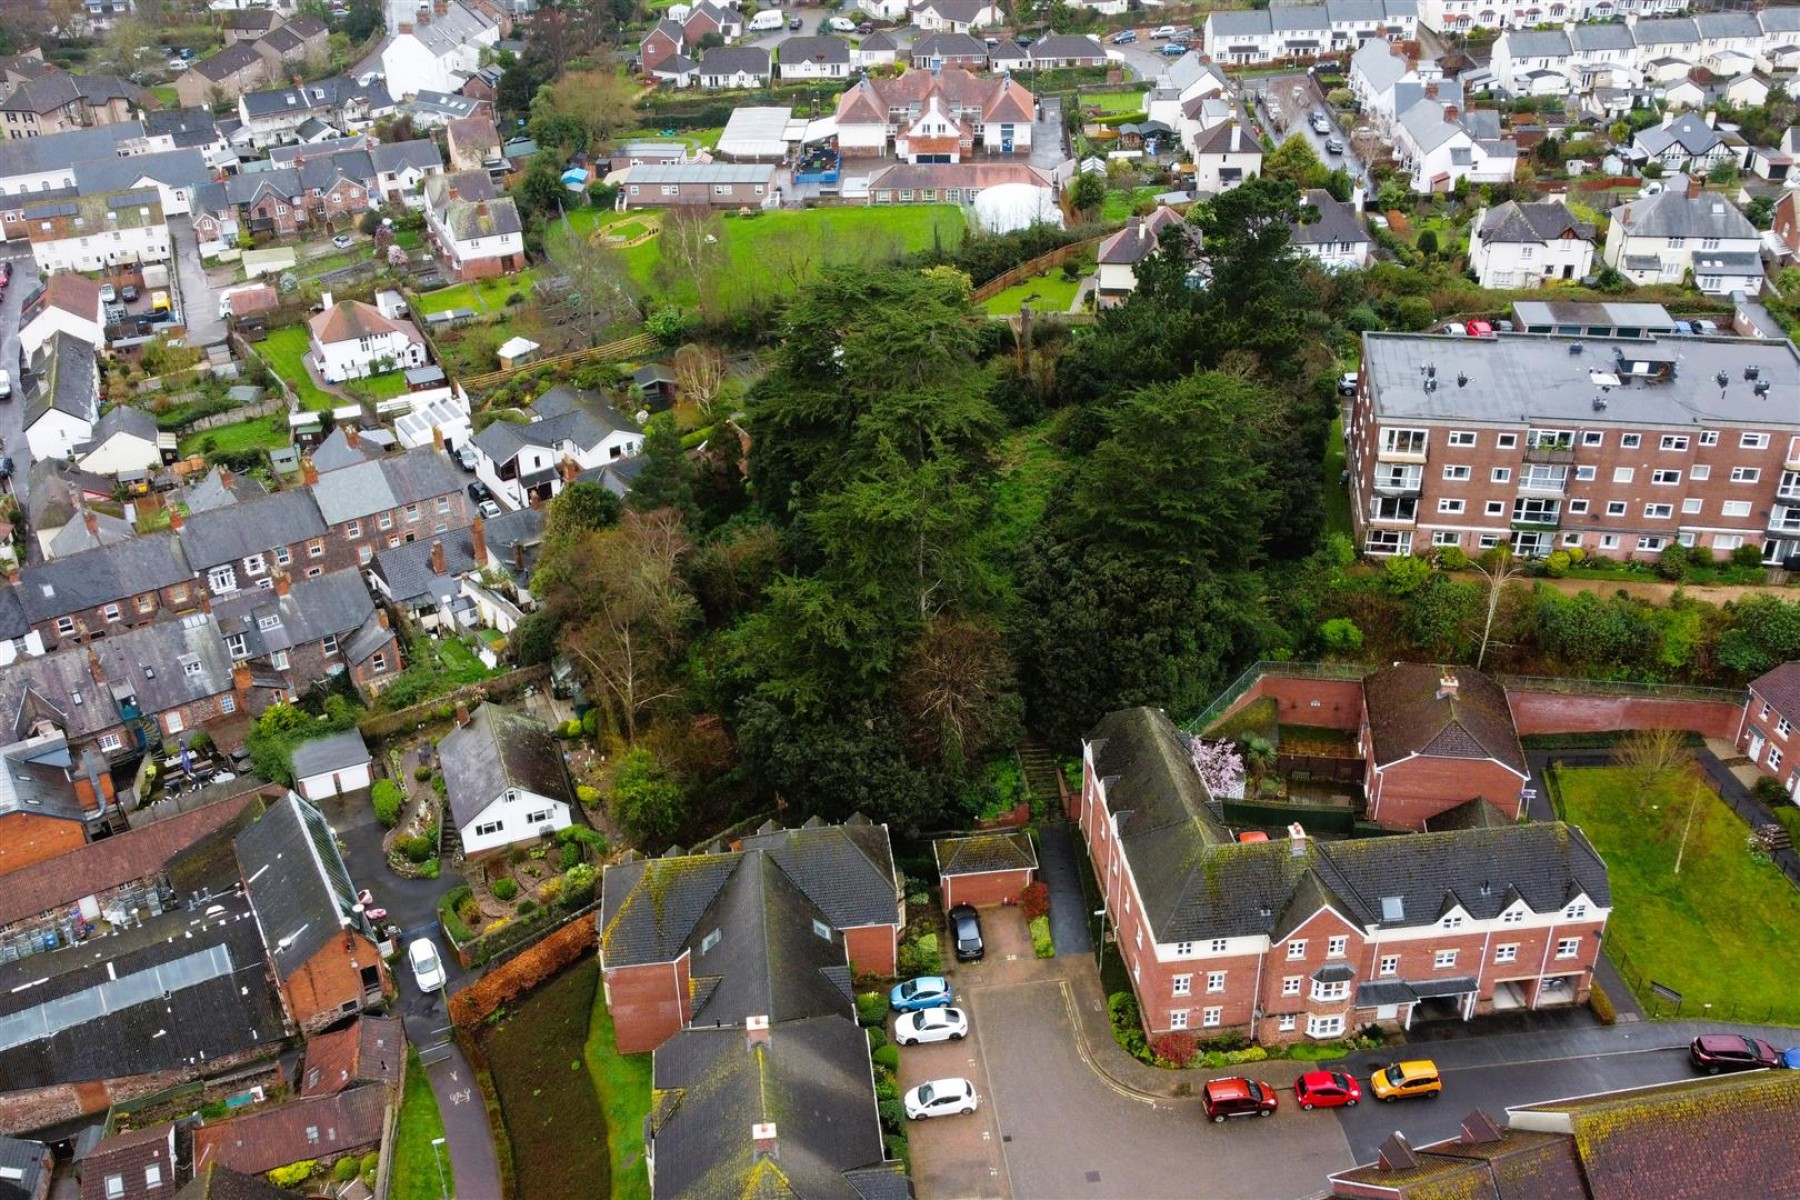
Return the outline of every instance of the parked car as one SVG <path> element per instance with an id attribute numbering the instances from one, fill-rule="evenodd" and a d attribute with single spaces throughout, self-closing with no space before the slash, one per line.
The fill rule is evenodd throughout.
<path id="1" fill-rule="evenodd" d="M 973 1113 L 978 1108 L 979 1100 L 972 1083 L 965 1078 L 945 1078 L 923 1083 L 907 1092 L 904 1097 L 904 1108 L 908 1119 L 913 1120 L 942 1115 Z"/>
<path id="2" fill-rule="evenodd" d="M 469 482 L 466 489 L 470 500 L 478 503 L 489 500 L 491 496 L 491 492 L 488 486 L 480 480 Z"/>
<path id="3" fill-rule="evenodd" d="M 127 303 L 135 301 L 139 298 L 140 294 L 139 288 L 135 285 L 127 284 L 120 289 L 120 299 Z"/>
<path id="4" fill-rule="evenodd" d="M 802 27 L 802 18 L 797 14 L 790 17 L 788 24 L 789 31 L 799 31 Z"/>
<path id="5" fill-rule="evenodd" d="M 339 250 L 349 249 L 354 244 L 354 240 L 349 234 L 341 234 L 332 237 L 332 245 Z"/>
<path id="6" fill-rule="evenodd" d="M 1214 1123 L 1223 1123 L 1229 1119 L 1239 1117 L 1270 1117 L 1278 1110 L 1278 1099 L 1274 1090 L 1268 1083 L 1238 1077 L 1210 1080 L 1203 1088 L 1203 1099 L 1206 1116 Z"/>
<path id="7" fill-rule="evenodd" d="M 840 33 L 855 33 L 857 27 L 856 23 L 847 17 L 841 16 L 833 16 L 827 23 L 827 27 L 830 31 Z"/>
<path id="8" fill-rule="evenodd" d="M 1311 116 L 1310 121 L 1312 129 L 1319 134 L 1330 134 L 1332 126 L 1329 119 L 1325 113 L 1316 110 Z"/>
<path id="9" fill-rule="evenodd" d="M 417 984 L 421 992 L 427 993 L 443 988 L 446 982 L 446 974 L 434 943 L 428 937 L 413 940 L 408 946 L 408 958 Z"/>
<path id="10" fill-rule="evenodd" d="M 1436 1099 L 1441 1092 L 1441 1080 L 1435 1063 L 1430 1060 L 1413 1060 L 1391 1064 L 1371 1075 L 1371 1090 L 1376 1099 L 1390 1103 L 1405 1098 L 1422 1097 Z"/>
<path id="11" fill-rule="evenodd" d="M 1345 144 L 1342 139 L 1334 135 L 1328 138 L 1325 143 L 1325 149 L 1328 155 L 1335 156 L 1341 156 L 1345 151 Z"/>
<path id="12" fill-rule="evenodd" d="M 954 998 L 951 986 L 947 980 L 940 976 L 921 976 L 896 985 L 890 992 L 890 1008 L 896 1012 L 911 1012 L 951 1005 Z"/>
<path id="13" fill-rule="evenodd" d="M 1734 1034 L 1718 1034 L 1697 1036 L 1690 1045 L 1690 1061 L 1695 1068 L 1712 1075 L 1727 1071 L 1755 1070 L 1775 1067 L 1782 1064 L 1782 1056 L 1767 1041 Z"/>
<path id="14" fill-rule="evenodd" d="M 9 373 L 4 370 L 0 370 L 0 400 L 10 399 L 13 391 L 12 385 Z"/>
<path id="15" fill-rule="evenodd" d="M 858 24 L 856 28 L 857 35 L 868 36 L 875 32 L 875 27 L 873 22 L 865 21 Z"/>
<path id="16" fill-rule="evenodd" d="M 503 511 L 500 505 L 493 498 L 479 502 L 478 513 L 486 520 L 492 520 L 501 516 Z"/>
<path id="17" fill-rule="evenodd" d="M 1339 376 L 1337 388 L 1339 395 L 1346 397 L 1354 395 L 1359 388 L 1359 374 L 1355 372 L 1345 372 Z"/>
<path id="18" fill-rule="evenodd" d="M 1167 57 L 1178 57 L 1188 52 L 1189 47 L 1186 43 L 1178 42 L 1169 42 L 1162 47 L 1161 54 Z"/>
<path id="19" fill-rule="evenodd" d="M 1708 319 L 1698 319 L 1692 322 L 1695 334 L 1706 336 L 1718 335 L 1719 331 L 1718 323 Z"/>
<path id="20" fill-rule="evenodd" d="M 14 271 L 13 263 L 10 261 L 0 262 L 0 287 L 9 283 Z"/>
<path id="21" fill-rule="evenodd" d="M 117 293 L 115 288 L 112 284 L 108 283 L 102 285 L 100 289 L 100 299 L 102 303 L 111 303 L 117 301 Z"/>
<path id="22" fill-rule="evenodd" d="M 1302 1110 L 1309 1111 L 1319 1108 L 1357 1105 L 1361 1098 L 1361 1085 L 1355 1077 L 1337 1071 L 1319 1070 L 1302 1075 L 1295 1083 L 1296 1102 Z"/>
<path id="23" fill-rule="evenodd" d="M 479 457 L 475 449 L 467 444 L 457 448 L 456 457 L 461 467 L 466 471 L 476 471 L 479 461 Z M 486 485 L 480 485 L 484 490 Z"/>
<path id="24" fill-rule="evenodd" d="M 1478 319 L 1467 322 L 1467 328 L 1469 336 L 1474 337 L 1491 338 L 1495 332 L 1490 322 Z"/>
<path id="25" fill-rule="evenodd" d="M 1162 25 L 1153 30 L 1150 35 L 1152 40 L 1166 40 L 1174 38 L 1177 32 L 1176 28 L 1171 25 Z"/>
<path id="26" fill-rule="evenodd" d="M 1442 332 L 1447 335 L 1457 337 L 1463 337 L 1468 336 L 1468 328 L 1464 324 L 1452 322 L 1447 324 L 1443 327 Z"/>
<path id="27" fill-rule="evenodd" d="M 971 962 L 981 960 L 985 954 L 979 917 L 973 906 L 964 903 L 953 906 L 948 914 L 955 942 L 955 955 L 958 962 Z"/>
<path id="28" fill-rule="evenodd" d="M 1673 335 L 1689 336 L 1695 334 L 1697 331 L 1693 323 L 1686 320 L 1676 320 L 1673 324 Z"/>
<path id="29" fill-rule="evenodd" d="M 961 1040 L 966 1036 L 968 1029 L 967 1015 L 961 1010 L 950 1006 L 905 1013 L 896 1020 L 893 1040 L 901 1046 L 922 1043 Z"/>
<path id="30" fill-rule="evenodd" d="M 1114 34 L 1110 39 L 1112 45 L 1123 45 L 1135 43 L 1138 35 L 1135 30 L 1127 29 Z"/>

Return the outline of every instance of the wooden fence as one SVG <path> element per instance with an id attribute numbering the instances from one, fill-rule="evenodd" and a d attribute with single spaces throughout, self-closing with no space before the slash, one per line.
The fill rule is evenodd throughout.
<path id="1" fill-rule="evenodd" d="M 980 285 L 973 290 L 971 300 L 975 303 L 983 303 L 1008 288 L 1044 273 L 1082 255 L 1091 248 L 1097 247 L 1108 234 L 1065 245 L 1020 265 Z"/>
<path id="2" fill-rule="evenodd" d="M 547 369 L 554 371 L 569 368 L 589 361 L 605 361 L 636 357 L 655 349 L 658 343 L 652 334 L 644 333 L 599 346 L 570 352 L 532 361 L 518 367 L 465 377 L 460 381 L 465 389 L 473 390 L 500 385 L 521 374 L 532 373 Z"/>

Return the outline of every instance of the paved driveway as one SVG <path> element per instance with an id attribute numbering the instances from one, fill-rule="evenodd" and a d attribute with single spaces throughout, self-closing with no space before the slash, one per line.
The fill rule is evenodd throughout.
<path id="1" fill-rule="evenodd" d="M 226 325 L 218 315 L 218 303 L 207 278 L 190 218 L 182 215 L 168 218 L 173 247 L 176 286 L 180 302 L 180 310 L 186 324 L 188 346 L 203 347 L 222 342 L 226 339 Z"/>
<path id="2" fill-rule="evenodd" d="M 6 454 L 14 459 L 16 473 L 8 485 L 24 506 L 30 457 L 21 427 L 26 387 L 21 377 L 18 335 L 22 305 L 25 298 L 38 287 L 37 267 L 28 247 L 22 245 L 0 248 L 0 259 L 11 261 L 14 268 L 13 277 L 0 296 L 0 369 L 9 373 L 14 390 L 12 398 L 0 402 L 0 444 L 4 444 Z M 35 537 L 27 545 L 36 546 Z"/>

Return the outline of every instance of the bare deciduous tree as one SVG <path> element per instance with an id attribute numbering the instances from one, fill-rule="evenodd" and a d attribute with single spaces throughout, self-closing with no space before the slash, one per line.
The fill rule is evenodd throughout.
<path id="1" fill-rule="evenodd" d="M 661 231 L 657 240 L 661 270 L 691 280 L 704 305 L 711 289 L 705 285 L 728 260 L 722 238 L 723 226 L 718 216 L 699 205 L 677 205 L 666 210 L 662 218 Z"/>
<path id="2" fill-rule="evenodd" d="M 1489 645 L 1496 615 L 1507 584 L 1519 574 L 1519 569 L 1509 549 L 1502 548 L 1495 564 L 1491 569 L 1477 564 L 1473 566 L 1488 582 L 1488 593 L 1485 608 L 1485 615 L 1476 666 L 1478 670 L 1482 668 Z"/>
<path id="3" fill-rule="evenodd" d="M 924 757 L 954 769 L 1017 734 L 1018 717 L 1013 666 L 996 628 L 968 620 L 936 619 L 928 625 L 909 654 L 900 679 L 901 704 L 909 729 L 909 738 Z"/>
<path id="4" fill-rule="evenodd" d="M 706 417 L 711 418 L 713 405 L 727 377 L 724 357 L 717 349 L 697 344 L 686 344 L 679 349 L 673 359 L 673 369 L 679 394 L 682 398 L 692 401 Z"/>
<path id="5" fill-rule="evenodd" d="M 640 323 L 645 315 L 635 285 L 622 258 L 614 251 L 594 244 L 559 221 L 546 230 L 546 253 L 557 272 L 568 284 L 559 298 L 567 317 L 592 343 L 596 343 L 614 326 L 623 322 Z"/>
<path id="6" fill-rule="evenodd" d="M 1697 762 L 1684 731 L 1670 728 L 1652 728 L 1636 731 L 1621 741 L 1614 752 L 1614 761 L 1626 772 L 1635 793 L 1656 812 L 1668 807 L 1669 811 L 1663 819 L 1670 824 L 1679 815 L 1681 827 L 1673 873 L 1679 874 L 1697 811 L 1709 792 L 1698 775 Z"/>

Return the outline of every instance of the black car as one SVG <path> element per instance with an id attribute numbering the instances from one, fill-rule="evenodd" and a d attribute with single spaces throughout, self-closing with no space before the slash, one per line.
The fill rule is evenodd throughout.
<path id="1" fill-rule="evenodd" d="M 130 302 L 135 301 L 139 298 L 140 292 L 136 285 L 126 284 L 120 290 L 120 299 L 125 302 Z"/>
<path id="2" fill-rule="evenodd" d="M 955 957 L 958 962 L 980 961 L 984 955 L 984 947 L 978 914 L 973 906 L 966 904 L 958 904 L 950 909 L 948 916 L 950 921 L 955 942 Z"/>
<path id="3" fill-rule="evenodd" d="M 487 500 L 491 499 L 491 492 L 487 485 L 481 481 L 477 480 L 467 484 L 467 492 L 470 500 L 478 504 Z"/>
<path id="4" fill-rule="evenodd" d="M 802 29 L 802 20 L 800 16 L 796 14 L 789 19 L 788 26 L 789 30 L 796 31 Z"/>

